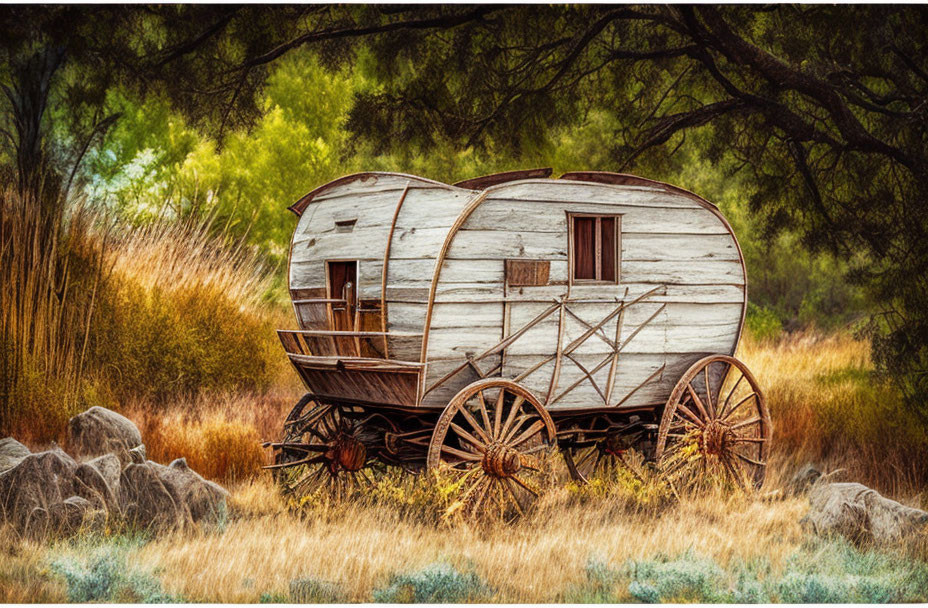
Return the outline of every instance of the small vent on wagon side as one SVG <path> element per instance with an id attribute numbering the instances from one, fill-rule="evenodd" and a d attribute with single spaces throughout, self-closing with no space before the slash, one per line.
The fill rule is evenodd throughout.
<path id="1" fill-rule="evenodd" d="M 335 228 L 336 232 L 341 233 L 351 232 L 357 222 L 357 218 L 353 218 L 355 219 L 339 220 L 335 221 Z"/>

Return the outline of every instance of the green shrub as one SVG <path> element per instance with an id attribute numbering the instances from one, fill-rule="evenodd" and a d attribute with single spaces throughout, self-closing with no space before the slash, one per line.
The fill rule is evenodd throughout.
<path id="1" fill-rule="evenodd" d="M 811 541 L 789 559 L 785 573 L 772 587 L 781 602 L 851 603 L 924 602 L 928 597 L 928 564 L 916 559 L 876 549 L 860 550 L 842 539 Z"/>
<path id="2" fill-rule="evenodd" d="M 585 570 L 586 580 L 584 584 L 571 587 L 565 594 L 563 601 L 569 603 L 616 603 L 620 601 L 615 592 L 617 584 L 622 577 L 621 573 L 611 568 L 601 557 L 590 557 L 586 563 Z"/>
<path id="3" fill-rule="evenodd" d="M 648 602 L 678 602 L 691 601 L 705 603 L 731 601 L 730 594 L 726 589 L 723 570 L 711 559 L 701 558 L 687 552 L 675 559 L 660 557 L 654 560 L 629 561 L 624 569 L 631 580 L 628 592 L 639 601 Z"/>
<path id="4" fill-rule="evenodd" d="M 759 306 L 749 301 L 745 321 L 747 329 L 756 340 L 761 341 L 770 341 L 779 337 L 783 330 L 781 321 L 777 314 L 770 308 Z"/>
<path id="5" fill-rule="evenodd" d="M 348 599 L 344 589 L 338 584 L 324 581 L 320 581 L 310 578 L 300 578 L 291 581 L 289 587 L 289 602 L 296 603 L 346 603 Z"/>
<path id="6" fill-rule="evenodd" d="M 73 603 L 98 602 L 142 603 L 169 603 L 183 601 L 164 592 L 159 581 L 149 573 L 137 571 L 129 567 L 123 549 L 117 546 L 105 545 L 92 552 L 85 562 L 72 557 L 62 557 L 51 562 L 51 570 L 62 577 L 66 583 L 69 601 Z"/>
<path id="7" fill-rule="evenodd" d="M 495 592 L 474 572 L 463 573 L 446 563 L 438 563 L 429 566 L 415 573 L 409 574 L 392 575 L 389 586 L 372 591 L 374 602 L 389 603 L 454 603 L 484 601 L 489 599 Z"/>

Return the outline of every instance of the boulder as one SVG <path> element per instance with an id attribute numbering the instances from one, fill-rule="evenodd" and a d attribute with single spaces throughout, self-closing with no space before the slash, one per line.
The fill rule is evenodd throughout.
<path id="1" fill-rule="evenodd" d="M 68 425 L 68 446 L 77 458 L 91 458 L 110 453 L 117 454 L 124 463 L 132 462 L 129 451 L 142 444 L 141 434 L 136 426 L 127 418 L 103 407 L 95 406 L 70 419 Z"/>
<path id="2" fill-rule="evenodd" d="M 205 479 L 187 466 L 186 458 L 180 458 L 173 461 L 166 468 L 160 465 L 156 466 L 162 481 L 171 491 L 177 501 L 185 505 L 193 522 L 201 522 L 214 523 L 222 517 L 226 509 L 226 504 L 229 494 L 226 490 L 217 484 Z"/>
<path id="3" fill-rule="evenodd" d="M 31 454 L 30 450 L 20 443 L 11 437 L 0 439 L 0 473 L 13 467 L 23 460 L 23 459 Z"/>
<path id="4" fill-rule="evenodd" d="M 914 532 L 928 524 L 928 512 L 900 504 L 859 483 L 826 483 L 814 485 L 809 495 L 810 511 L 801 521 L 805 528 L 818 535 L 840 535 L 856 542 L 866 541 L 887 542 L 895 541 Z"/>
<path id="5" fill-rule="evenodd" d="M 42 535 L 50 526 L 49 510 L 52 505 L 63 502 L 65 498 L 76 495 L 83 489 L 75 476 L 78 465 L 72 458 L 58 448 L 44 452 L 28 455 L 13 467 L 0 474 L 0 511 L 4 520 L 11 523 L 17 529 L 35 535 Z"/>
<path id="6" fill-rule="evenodd" d="M 121 462 L 115 454 L 107 454 L 79 465 L 75 473 L 77 479 L 83 483 L 92 494 L 91 501 L 99 508 L 114 515 L 118 514 L 121 510 L 118 498 L 119 494 L 121 473 Z"/>
<path id="7" fill-rule="evenodd" d="M 130 464 L 121 472 L 119 501 L 127 521 L 136 526 L 157 530 L 182 525 L 191 518 L 183 503 L 178 502 L 172 492 L 161 479 L 158 468 L 168 468 L 151 462 L 138 464 Z"/>
<path id="8" fill-rule="evenodd" d="M 105 520 L 105 515 L 102 510 L 96 509 L 90 501 L 80 496 L 71 496 L 63 501 L 51 504 L 48 510 L 48 529 L 58 534 L 71 534 L 79 530 L 86 522 L 94 526 L 97 522 Z"/>
<path id="9" fill-rule="evenodd" d="M 145 462 L 147 458 L 146 449 L 145 444 L 141 444 L 129 450 L 129 455 L 131 462 L 139 464 Z"/>
<path id="10" fill-rule="evenodd" d="M 189 468 L 184 458 L 178 459 L 167 466 L 146 460 L 146 450 L 138 430 L 132 422 L 120 415 L 101 407 L 94 407 L 70 419 L 68 427 L 69 446 L 82 461 L 77 461 L 57 447 L 35 454 L 12 438 L 0 439 L 0 522 L 7 522 L 22 533 L 37 537 L 53 533 L 70 533 L 89 526 L 98 526 L 112 518 L 145 528 L 167 529 L 196 522 L 214 523 L 220 521 L 226 512 L 228 492 L 220 486 L 205 479 Z"/>

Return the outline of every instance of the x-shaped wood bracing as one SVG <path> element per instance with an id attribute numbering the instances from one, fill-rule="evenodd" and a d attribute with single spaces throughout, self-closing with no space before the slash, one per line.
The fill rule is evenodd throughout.
<path id="1" fill-rule="evenodd" d="M 615 375 L 611 374 L 612 378 L 605 394 L 596 383 L 593 375 L 608 364 L 612 362 L 632 339 L 664 310 L 667 304 L 662 304 L 649 318 L 642 323 L 620 344 L 611 341 L 604 336 L 599 336 L 612 346 L 613 352 L 607 354 L 605 358 L 589 371 L 574 358 L 569 355 L 581 344 L 565 349 L 563 354 L 576 365 L 583 372 L 584 376 L 578 379 L 565 390 L 549 401 L 544 405 L 549 406 L 557 402 L 581 384 L 584 380 L 588 380 L 602 397 L 605 405 L 609 406 L 607 392 L 611 394 L 611 385 Z M 659 370 L 650 376 L 622 399 L 619 404 L 625 401 L 635 392 L 654 378 L 664 369 L 663 364 Z M 621 306 L 619 310 L 607 315 L 605 323 L 617 312 L 623 312 L 628 306 Z M 594 326 L 583 323 L 592 329 L 601 327 L 604 321 Z M 589 330 L 581 338 L 591 335 Z M 620 336 L 620 326 L 616 333 Z M 577 340 L 570 344 L 575 345 Z"/>

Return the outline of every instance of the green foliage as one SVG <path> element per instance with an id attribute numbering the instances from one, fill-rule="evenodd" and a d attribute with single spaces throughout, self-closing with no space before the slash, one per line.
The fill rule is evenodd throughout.
<path id="1" fill-rule="evenodd" d="M 800 603 L 874 603 L 924 602 L 928 597 L 928 564 L 900 553 L 885 552 L 875 549 L 860 550 L 845 540 L 836 539 L 825 541 L 817 540 L 811 541 L 801 550 L 791 557 L 782 578 L 772 586 L 781 602 Z"/>
<path id="2" fill-rule="evenodd" d="M 373 601 L 381 603 L 456 603 L 488 601 L 495 592 L 474 572 L 463 573 L 447 563 L 435 563 L 415 573 L 392 575 L 388 586 L 373 590 Z"/>
<path id="3" fill-rule="evenodd" d="M 287 601 L 294 603 L 323 603 L 327 604 L 338 603 L 346 603 L 349 599 L 344 589 L 338 584 L 325 581 L 321 581 L 311 578 L 299 578 L 291 581 L 289 587 L 289 597 Z"/>
<path id="4" fill-rule="evenodd" d="M 621 573 L 611 568 L 603 558 L 590 556 L 585 566 L 584 571 L 586 579 L 585 583 L 568 589 L 563 598 L 563 603 L 618 603 L 621 602 L 616 593 L 617 585 L 622 577 Z"/>
<path id="5" fill-rule="evenodd" d="M 62 556 L 52 561 L 50 567 L 52 571 L 63 578 L 67 586 L 68 598 L 71 603 L 100 602 L 143 603 L 176 603 L 184 600 L 165 593 L 158 579 L 151 573 L 138 570 L 129 565 L 127 559 L 127 551 L 138 546 L 132 542 L 121 542 L 117 539 L 92 547 L 82 545 L 87 552 L 84 557 Z"/>
<path id="6" fill-rule="evenodd" d="M 569 590 L 562 600 L 573 602 L 618 603 L 629 599 L 645 603 L 771 603 L 892 603 L 925 601 L 928 587 L 928 564 L 916 558 L 875 549 L 861 550 L 844 541 L 815 539 L 808 542 L 788 559 L 782 571 L 774 571 L 766 558 L 746 563 L 734 559 L 725 569 L 713 560 L 688 551 L 674 557 L 661 555 L 650 559 L 630 560 L 617 570 L 600 558 L 590 558 L 585 568 L 586 582 Z"/>
<path id="7" fill-rule="evenodd" d="M 679 603 L 683 602 L 716 603 L 730 600 L 730 594 L 725 590 L 723 570 L 710 559 L 701 558 L 687 552 L 674 559 L 659 557 L 653 560 L 630 561 L 625 567 L 626 574 L 631 580 L 628 590 L 631 595 L 640 601 L 648 603 Z"/>
<path id="8" fill-rule="evenodd" d="M 262 390 L 268 387 L 278 372 L 275 346 L 272 341 L 275 327 L 272 319 L 258 317 L 209 287 L 174 290 L 169 288 L 147 289 L 131 282 L 131 277 L 126 277 L 123 283 L 102 294 L 96 331 L 97 355 L 104 369 L 117 370 L 114 388 L 119 395 L 143 397 L 162 401 L 178 395 L 229 389 Z"/>
<path id="9" fill-rule="evenodd" d="M 220 149 L 208 136 L 199 135 L 161 99 L 152 96 L 139 103 L 113 93 L 109 106 L 125 115 L 119 126 L 110 133 L 105 147 L 94 154 L 88 193 L 98 200 L 112 199 L 123 216 L 138 222 L 160 217 L 214 216 L 229 234 L 246 236 L 276 260 L 285 260 L 293 223 L 285 208 L 313 188 L 351 170 L 352 163 L 344 161 L 348 136 L 342 126 L 354 91 L 363 84 L 360 78 L 344 71 L 327 71 L 308 53 L 294 53 L 281 62 L 267 80 L 261 103 L 261 117 L 252 130 L 229 133 Z"/>
<path id="10" fill-rule="evenodd" d="M 775 312 L 768 308 L 759 306 L 751 302 L 749 302 L 746 314 L 745 324 L 747 329 L 756 340 L 761 341 L 768 341 L 773 340 L 780 336 L 783 330 L 781 321 Z"/>

